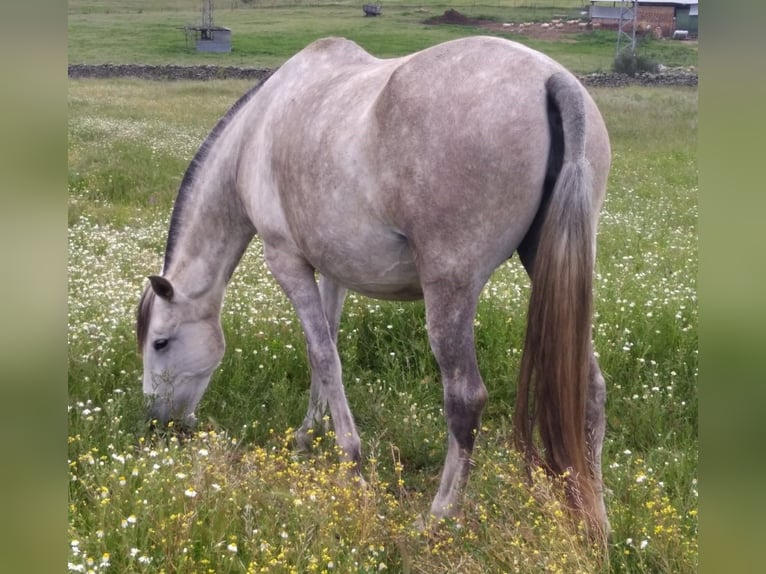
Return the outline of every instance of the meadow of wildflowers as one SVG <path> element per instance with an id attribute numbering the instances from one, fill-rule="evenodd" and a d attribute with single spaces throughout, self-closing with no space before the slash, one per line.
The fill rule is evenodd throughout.
<path id="1" fill-rule="evenodd" d="M 68 570 L 75 572 L 584 572 L 695 572 L 697 568 L 697 235 L 696 90 L 676 88 L 629 88 L 592 91 L 607 120 L 614 148 L 613 169 L 599 232 L 594 337 L 609 389 L 604 465 L 608 508 L 614 532 L 607 554 L 591 546 L 560 504 L 557 486 L 544 476 L 533 476 L 530 485 L 510 444 L 510 425 L 528 294 L 528 280 L 515 258 L 497 272 L 484 292 L 475 324 L 479 361 L 490 394 L 462 516 L 427 534 L 412 527 L 435 491 L 446 442 L 438 370 L 428 348 L 422 305 L 374 301 L 350 294 L 338 338 L 349 399 L 363 437 L 365 487 L 352 479 L 335 454 L 331 433 L 317 438 L 314 454 L 299 454 L 292 450 L 291 429 L 300 423 L 307 403 L 308 369 L 301 333 L 292 310 L 265 268 L 257 239 L 246 253 L 231 282 L 222 314 L 228 352 L 200 406 L 198 431 L 190 435 L 150 433 L 142 416 L 141 369 L 133 332 L 134 312 L 146 276 L 160 269 L 170 208 L 185 167 L 212 124 L 248 85 L 240 81 L 162 84 L 127 80 L 79 80 L 69 83 L 69 433 Z"/>

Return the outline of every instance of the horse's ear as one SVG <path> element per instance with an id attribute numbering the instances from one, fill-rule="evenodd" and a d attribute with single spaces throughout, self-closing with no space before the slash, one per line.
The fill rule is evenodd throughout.
<path id="1" fill-rule="evenodd" d="M 148 277 L 149 280 L 154 291 L 159 297 L 168 301 L 172 300 L 174 293 L 173 285 L 166 279 L 163 277 L 154 275 Z"/>

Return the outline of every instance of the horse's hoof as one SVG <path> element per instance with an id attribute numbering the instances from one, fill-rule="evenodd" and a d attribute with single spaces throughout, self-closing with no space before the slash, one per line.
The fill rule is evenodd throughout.
<path id="1" fill-rule="evenodd" d="M 443 517 L 438 517 L 430 513 L 426 515 L 420 515 L 415 519 L 411 525 L 411 528 L 416 532 L 422 534 L 431 534 L 436 532 L 440 527 L 444 525 L 444 521 Z"/>
<path id="2" fill-rule="evenodd" d="M 313 451 L 316 438 L 315 433 L 300 430 L 295 431 L 294 438 L 294 448 L 298 453 L 305 454 Z"/>
<path id="3" fill-rule="evenodd" d="M 412 528 L 417 532 L 422 532 L 426 529 L 426 525 L 425 521 L 422 516 L 418 516 L 414 522 L 412 524 Z"/>
<path id="4" fill-rule="evenodd" d="M 352 484 L 359 488 L 361 491 L 366 492 L 369 490 L 369 485 L 367 481 L 363 477 L 360 473 L 354 472 L 350 478 Z"/>

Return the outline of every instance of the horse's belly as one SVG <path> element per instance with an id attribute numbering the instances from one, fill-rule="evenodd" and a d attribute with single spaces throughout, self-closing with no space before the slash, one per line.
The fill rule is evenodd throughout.
<path id="1" fill-rule="evenodd" d="M 385 279 L 378 281 L 362 278 L 355 282 L 353 278 L 343 281 L 339 280 L 337 281 L 345 287 L 362 295 L 373 298 L 378 299 L 401 301 L 422 299 L 423 294 L 422 289 L 417 275 L 408 276 L 408 280 L 392 282 Z"/>
<path id="2" fill-rule="evenodd" d="M 310 250 L 309 258 L 320 273 L 351 290 L 372 298 L 398 300 L 418 299 L 423 296 L 419 277 L 412 252 L 406 239 L 395 233 L 373 234 L 366 237 L 349 237 L 348 241 L 318 250 Z"/>

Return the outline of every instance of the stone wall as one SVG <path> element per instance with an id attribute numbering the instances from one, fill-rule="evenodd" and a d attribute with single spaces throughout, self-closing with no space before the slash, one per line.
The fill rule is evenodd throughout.
<path id="1" fill-rule="evenodd" d="M 170 81 L 177 80 L 245 79 L 263 80 L 276 70 L 265 68 L 250 68 L 207 66 L 147 65 L 119 65 L 111 64 L 93 65 L 75 64 L 68 67 L 69 78 L 99 78 L 132 77 L 153 80 Z M 669 69 L 661 73 L 653 74 L 644 73 L 631 77 L 623 74 L 597 73 L 580 76 L 580 80 L 587 86 L 616 87 L 630 85 L 672 85 L 695 86 L 699 83 L 696 69 Z"/>
<path id="2" fill-rule="evenodd" d="M 695 70 L 683 69 L 670 69 L 659 73 L 639 73 L 632 77 L 625 74 L 603 73 L 594 73 L 578 77 L 585 86 L 610 87 L 619 87 L 631 85 L 658 86 L 698 86 L 698 75 Z"/>
<path id="3" fill-rule="evenodd" d="M 73 64 L 68 66 L 68 77 L 73 78 L 100 78 L 133 77 L 152 80 L 202 80 L 225 79 L 253 79 L 260 80 L 271 74 L 274 70 L 266 68 L 242 68 L 230 66 L 214 66 L 210 65 L 190 66 L 166 65 L 114 64 L 89 65 L 85 64 Z"/>

